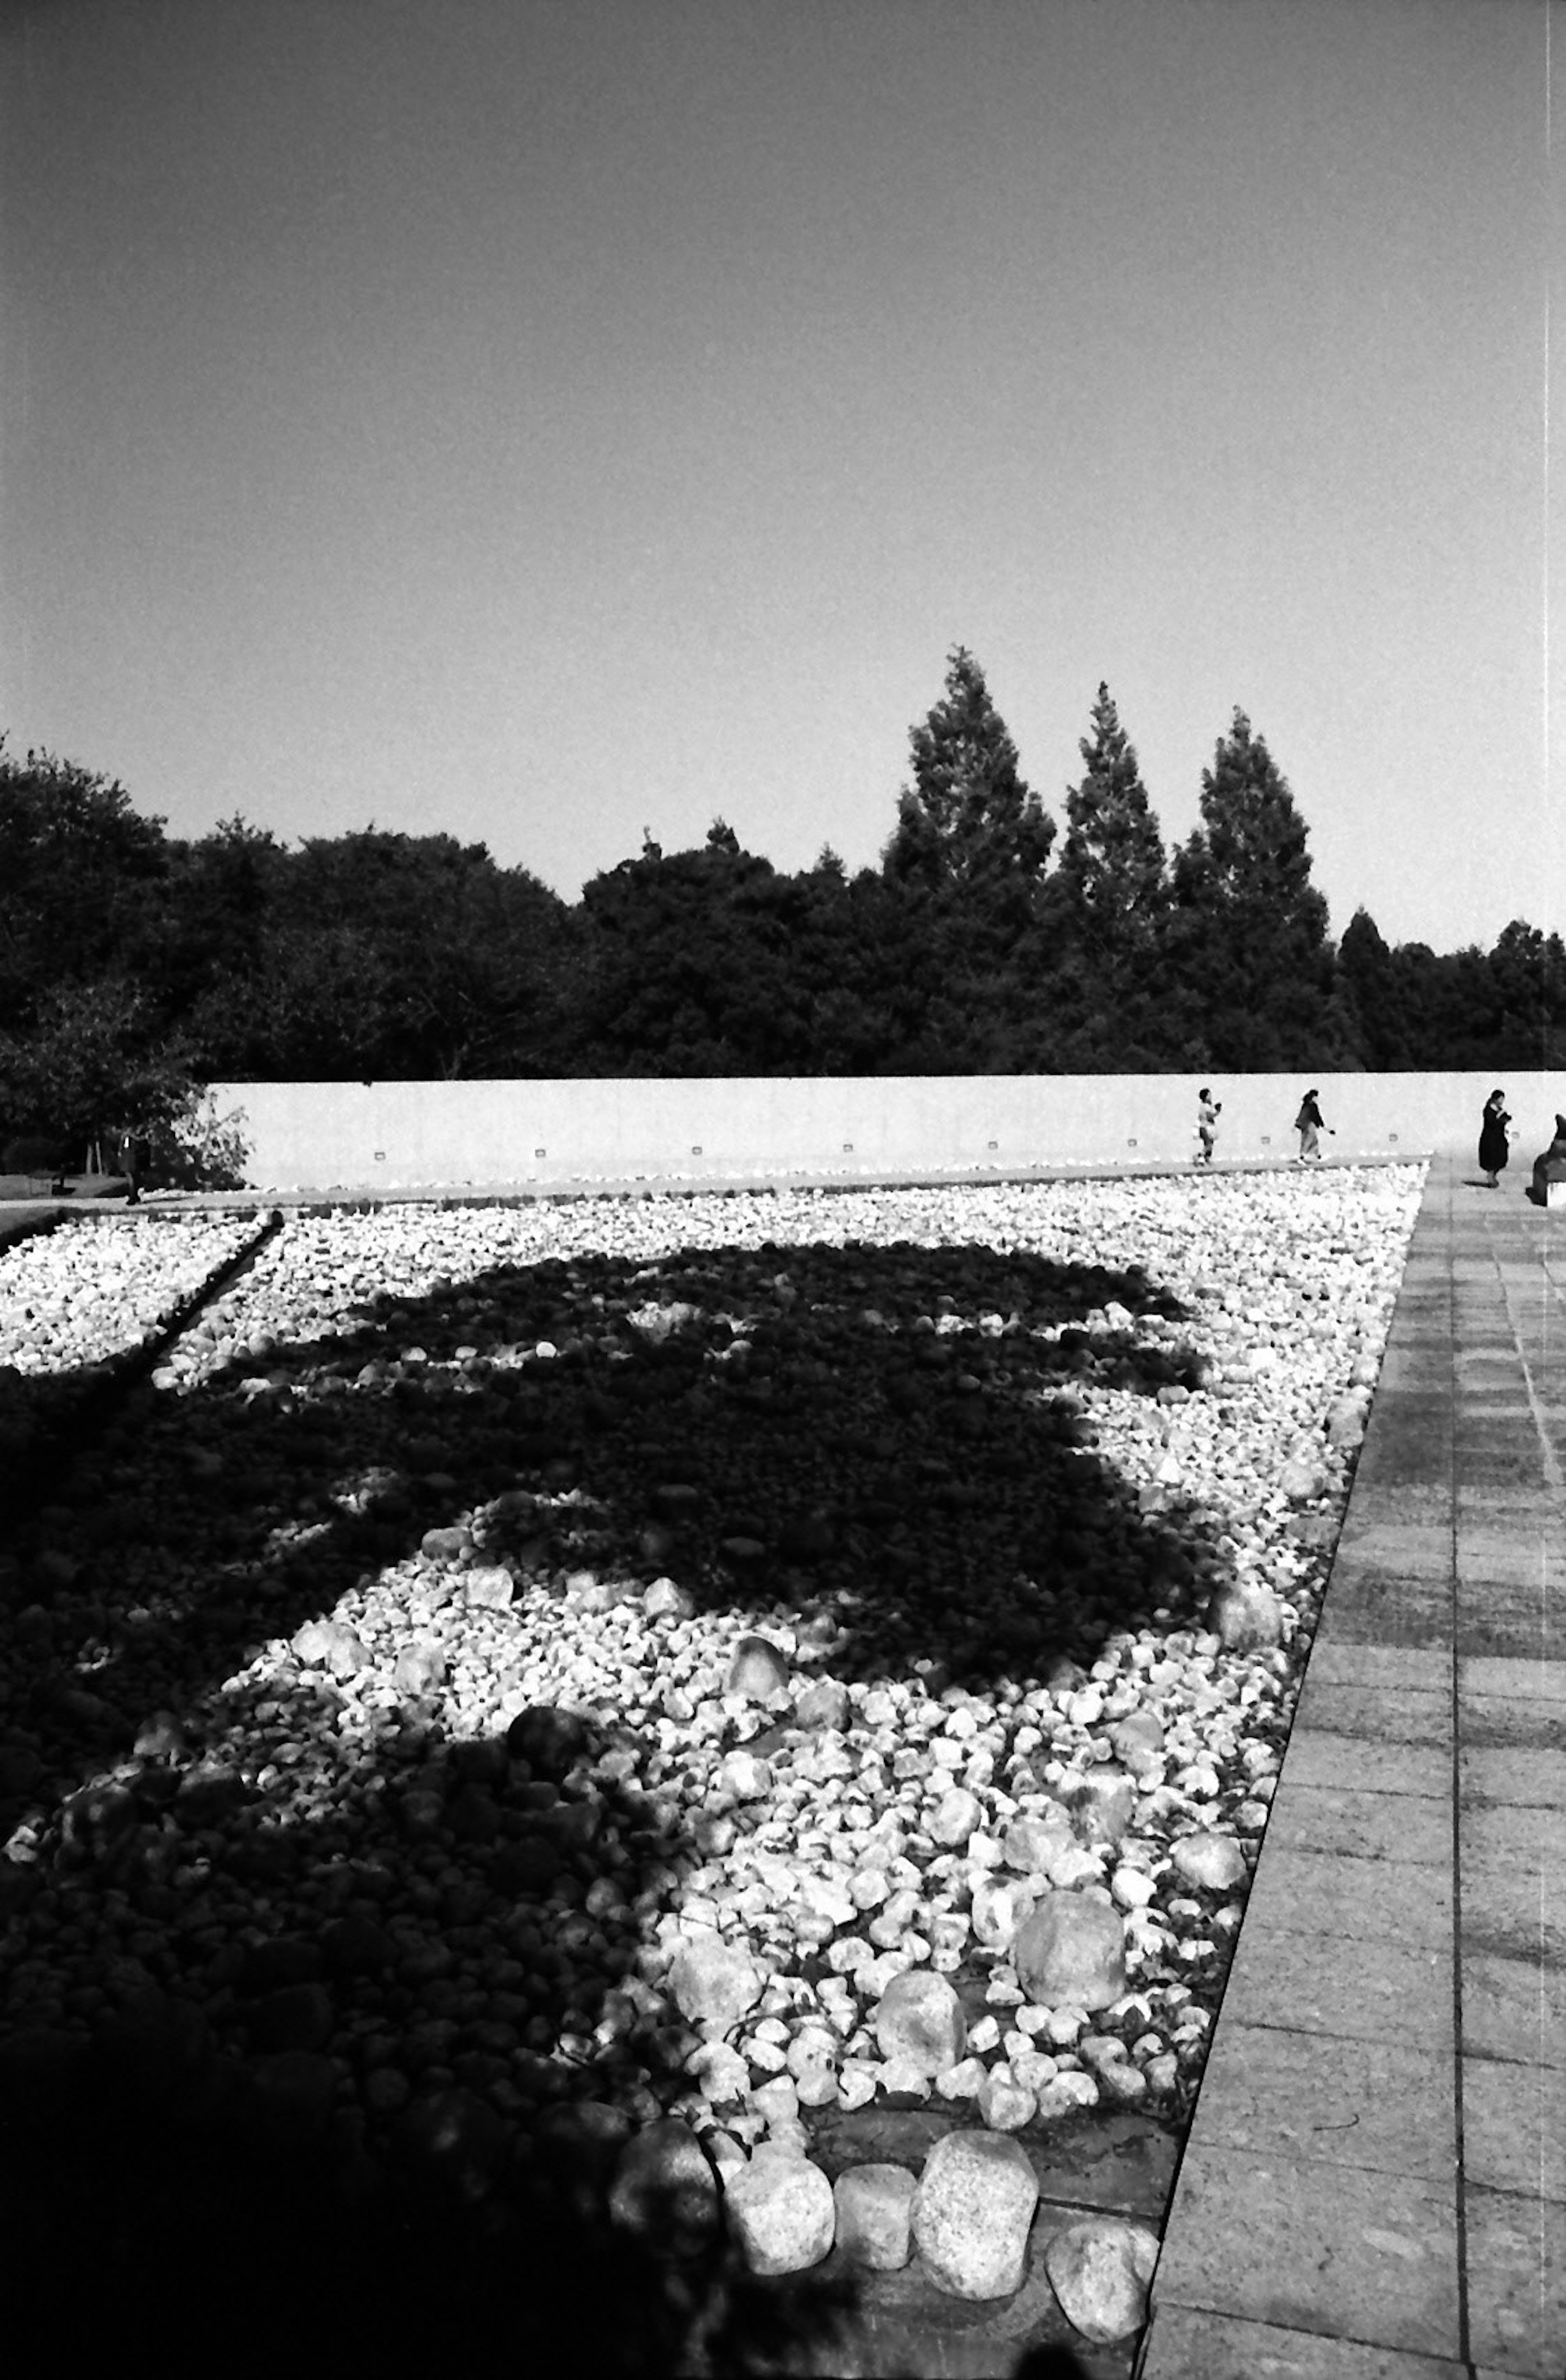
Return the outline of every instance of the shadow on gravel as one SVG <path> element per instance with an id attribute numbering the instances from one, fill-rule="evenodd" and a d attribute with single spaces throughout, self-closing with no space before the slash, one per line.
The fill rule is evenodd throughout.
<path id="1" fill-rule="evenodd" d="M 677 1679 L 678 1612 L 648 1633 L 630 1711 L 601 1693 L 580 1721 L 532 1718 L 474 1742 L 447 1741 L 441 1695 L 477 1621 L 464 1580 L 509 1569 L 518 1596 L 559 1603 L 561 1628 L 600 1627 L 664 1578 L 701 1609 L 795 1631 L 791 1682 L 920 1676 L 932 1695 L 984 1691 L 1005 1712 L 1027 1679 L 1080 1679 L 1113 1631 L 1193 1619 L 1196 1574 L 1180 1510 L 1150 1510 L 1097 1454 L 1073 1384 L 1082 1376 L 1172 1403 L 1200 1383 L 1176 1304 L 1145 1278 L 972 1247 L 704 1249 L 642 1266 L 590 1257 L 495 1271 L 360 1309 L 352 1332 L 234 1352 L 226 1367 L 179 1397 L 141 1388 L 17 1541 L 4 1658 L 27 1669 L 0 1745 L 0 1827 L 30 1859 L 0 1868 L 4 1906 L 56 1936 L 106 1904 L 137 1965 L 99 1973 L 84 1960 L 65 2004 L 0 2061 L 6 2111 L 0 2217 L 18 2265 L 58 2310 L 62 2349 L 154 2337 L 167 2370 L 220 2353 L 229 2369 L 412 2371 L 469 2350 L 500 2371 L 599 2374 L 845 2373 L 854 2289 L 828 2267 L 779 2285 L 747 2279 L 716 2233 L 680 2261 L 601 2220 L 625 2105 L 644 2122 L 689 2094 L 682 2062 L 696 2040 L 645 1980 L 646 1932 L 674 1881 L 765 1812 L 720 1798 L 692 1818 L 679 1799 L 680 1764 L 637 1718 L 649 1704 L 683 1726 L 725 1678 Z M 419 1651 L 376 1739 L 340 1742 L 341 1685 L 301 1660 L 255 1691 L 229 1679 L 249 1658 L 399 1563 Z M 324 2051 L 347 2028 L 359 2077 L 397 2063 L 419 2078 L 412 2105 L 363 2130 Z M 236 1728 L 180 1726 L 130 1756 L 140 1723 L 221 1687 Z M 722 1742 L 779 1746 L 789 1713 L 726 1716 Z M 358 1766 L 360 1825 L 344 1826 L 329 1792 L 346 1758 Z M 423 1947 L 393 1940 L 384 1921 L 411 1910 Z M 493 1694 L 527 1699 L 502 1649 Z M 93 2029 L 90 2051 L 68 2048 L 67 2016 Z"/>

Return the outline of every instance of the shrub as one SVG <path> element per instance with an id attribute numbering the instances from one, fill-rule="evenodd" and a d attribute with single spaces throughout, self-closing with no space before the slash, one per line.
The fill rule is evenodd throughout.
<path id="1" fill-rule="evenodd" d="M 241 1110 L 219 1114 L 210 1091 L 193 1087 L 165 1118 L 149 1126 L 144 1134 L 145 1161 L 142 1180 L 153 1185 L 188 1190 L 234 1189 L 246 1187 L 249 1147 L 241 1129 L 246 1120 Z"/>

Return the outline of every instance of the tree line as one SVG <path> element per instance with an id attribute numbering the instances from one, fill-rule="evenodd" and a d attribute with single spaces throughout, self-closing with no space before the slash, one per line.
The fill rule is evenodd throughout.
<path id="1" fill-rule="evenodd" d="M 75 1146 L 124 1123 L 152 1132 L 192 1112 L 196 1087 L 210 1081 L 573 1076 L 1291 1071 L 1555 1068 L 1566 1062 L 1566 952 L 1559 936 L 1513 920 L 1490 951 L 1388 944 L 1363 906 L 1336 943 L 1310 873 L 1307 829 L 1263 737 L 1238 709 L 1202 777 L 1199 826 L 1167 850 L 1113 700 L 1100 684 L 1061 829 L 1028 783 L 977 659 L 961 646 L 950 654 L 941 698 L 910 732 L 910 767 L 879 866 L 850 873 L 829 847 L 807 870 L 783 873 L 715 820 L 702 847 L 666 855 L 652 839 L 567 904 L 523 867 L 501 868 L 481 843 L 368 830 L 287 845 L 237 817 L 196 841 L 172 838 L 112 780 L 43 753 L 0 754 L 0 1139 L 32 1134 Z"/>

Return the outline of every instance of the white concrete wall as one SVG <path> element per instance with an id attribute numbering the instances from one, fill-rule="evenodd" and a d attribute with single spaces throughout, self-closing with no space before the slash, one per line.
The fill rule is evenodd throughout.
<path id="1" fill-rule="evenodd" d="M 1034 1076 L 233 1084 L 212 1086 L 219 1111 L 243 1111 L 252 1186 L 268 1189 L 488 1185 L 601 1178 L 759 1174 L 800 1171 L 864 1172 L 1184 1160 L 1194 1155 L 1197 1076 Z M 1210 1078 L 1222 1107 L 1219 1160 L 1288 1156 L 1297 1147 L 1291 1127 L 1303 1092 L 1314 1080 L 1332 1137 L 1322 1144 L 1328 1155 L 1395 1155 L 1475 1148 L 1488 1075 L 1360 1075 Z M 1566 1108 L 1566 1081 L 1543 1074 L 1510 1076 L 1505 1086 L 1514 1123 L 1513 1166 L 1531 1159 L 1550 1139 L 1557 1106 Z"/>

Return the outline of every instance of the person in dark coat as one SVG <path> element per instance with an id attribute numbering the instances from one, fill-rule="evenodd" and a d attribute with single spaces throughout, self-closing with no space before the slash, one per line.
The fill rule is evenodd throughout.
<path id="1" fill-rule="evenodd" d="M 1478 1164 L 1487 1176 L 1487 1186 L 1499 1187 L 1499 1175 L 1508 1163 L 1509 1142 L 1508 1128 L 1512 1119 L 1504 1110 L 1504 1092 L 1499 1088 L 1493 1091 L 1484 1107 L 1478 1150 Z"/>
<path id="2" fill-rule="evenodd" d="M 119 1129 L 115 1136 L 115 1162 L 118 1172 L 127 1184 L 126 1200 L 127 1205 L 140 1203 L 141 1144 L 140 1136 L 132 1124 Z"/>

